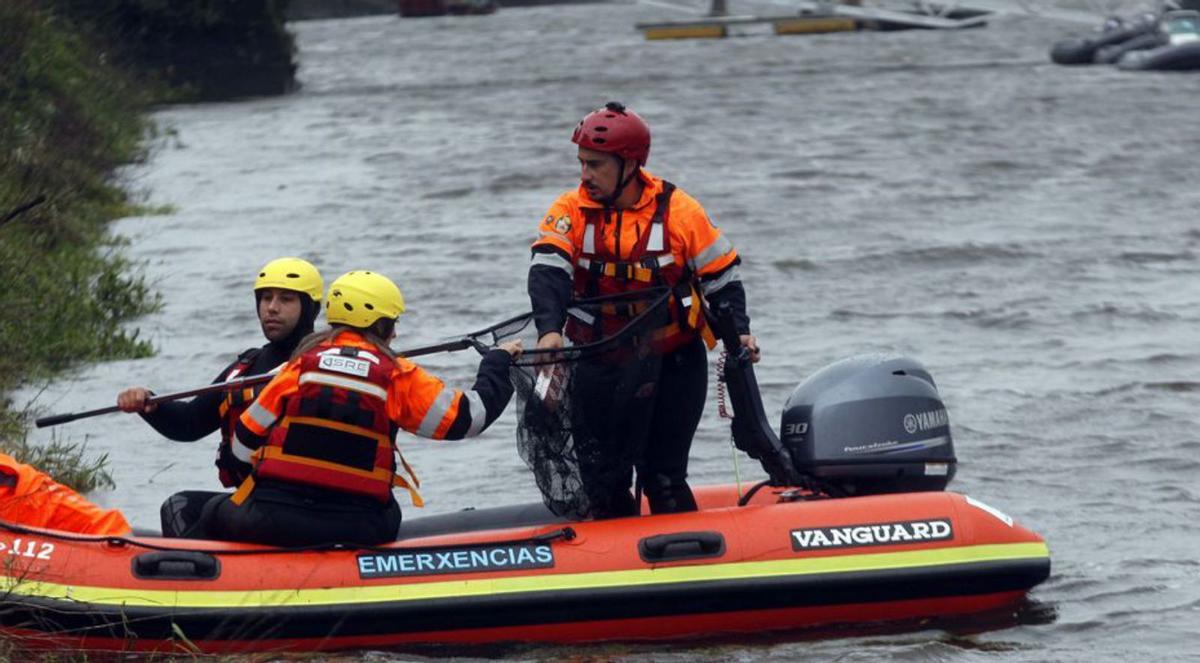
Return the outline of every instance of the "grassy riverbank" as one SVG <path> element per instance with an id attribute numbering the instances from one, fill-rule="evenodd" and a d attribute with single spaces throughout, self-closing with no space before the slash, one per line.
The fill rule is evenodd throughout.
<path id="1" fill-rule="evenodd" d="M 82 492 L 113 485 L 104 456 L 97 456 L 70 439 L 53 438 L 49 444 L 29 444 L 27 434 L 33 414 L 16 410 L 10 396 L 17 387 L 39 384 L 92 361 L 149 356 L 154 350 L 128 322 L 158 307 L 158 298 L 122 253 L 121 243 L 107 232 L 108 221 L 140 212 L 115 177 L 120 166 L 142 160 L 154 128 L 146 117 L 153 103 L 185 99 L 218 99 L 283 92 L 293 87 L 292 42 L 281 21 L 286 0 L 208 0 L 198 3 L 151 0 L 0 0 L 0 285 L 0 450 L 37 467 Z M 84 652 L 52 651 L 37 654 L 20 650 L 16 642 L 0 638 L 0 660 L 93 661 Z M 176 660 L 170 655 L 149 660 Z"/>
<path id="2" fill-rule="evenodd" d="M 110 48 L 110 62 L 164 82 L 191 100 L 222 100 L 242 97 L 283 94 L 295 88 L 294 42 L 284 23 L 289 0 L 223 0 L 183 1 L 147 0 L 37 0 L 38 5 L 50 7 L 61 16 L 69 17 L 76 26 L 102 38 Z"/>
<path id="3" fill-rule="evenodd" d="M 113 176 L 118 166 L 141 160 L 151 126 L 145 115 L 153 103 L 171 100 L 208 100 L 283 93 L 294 88 L 294 44 L 283 23 L 288 0 L 208 0 L 198 3 L 151 0 L 0 0 L 0 284 L 0 430 L 0 447 L 48 471 L 81 491 L 108 482 L 102 462 L 85 462 L 82 450 L 66 442 L 38 449 L 24 444 L 28 413 L 14 412 L 8 396 L 17 385 L 34 384 L 88 361 L 149 356 L 154 349 L 126 324 L 158 306 L 157 298 L 122 255 L 120 244 L 105 232 L 108 221 L 138 212 Z"/>
<path id="4" fill-rule="evenodd" d="M 0 114 L 0 238 L 0 342 L 0 447 L 37 464 L 83 491 L 106 479 L 102 464 L 84 461 L 79 449 L 63 443 L 54 450 L 31 448 L 24 444 L 25 413 L 14 412 L 6 395 L 19 384 L 35 383 L 86 361 L 150 355 L 152 347 L 123 324 L 155 308 L 158 300 L 121 255 L 119 245 L 104 232 L 107 221 L 130 213 L 129 199 L 111 178 L 115 168 L 143 157 L 141 144 L 149 127 L 142 115 L 153 99 L 143 86 L 109 64 L 109 58 L 70 24 L 30 0 L 4 0 L 0 10 Z"/>

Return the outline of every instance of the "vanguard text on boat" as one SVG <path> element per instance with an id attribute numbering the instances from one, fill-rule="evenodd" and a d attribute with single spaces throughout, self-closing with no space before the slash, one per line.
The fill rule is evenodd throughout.
<path id="1" fill-rule="evenodd" d="M 114 650 L 303 651 L 399 646 L 408 643 L 574 642 L 695 637 L 972 614 L 1014 605 L 1050 573 L 1049 551 L 1043 539 L 981 501 L 942 490 L 956 471 L 948 417 L 929 373 L 911 358 L 862 355 L 828 366 L 797 387 L 785 406 L 781 438 L 766 423 L 748 355 L 729 340 L 725 379 L 736 414 L 733 427 L 737 445 L 760 459 L 775 485 L 743 494 L 734 485 L 700 488 L 697 512 L 578 522 L 556 517 L 540 504 L 493 508 L 415 519 L 404 526 L 401 541 L 378 547 L 326 546 L 293 550 L 211 541 L 77 536 L 4 524 L 0 529 L 0 547 L 6 559 L 0 629 L 26 646 Z"/>

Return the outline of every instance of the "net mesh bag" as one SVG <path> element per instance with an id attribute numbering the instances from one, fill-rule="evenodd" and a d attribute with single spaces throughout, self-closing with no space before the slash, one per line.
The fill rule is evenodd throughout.
<path id="1" fill-rule="evenodd" d="M 518 452 L 533 474 L 546 506 L 557 515 L 574 519 L 600 518 L 636 514 L 636 504 L 628 489 L 646 443 L 661 365 L 661 356 L 653 342 L 670 322 L 668 289 L 651 289 L 616 296 L 576 301 L 569 307 L 565 334 L 566 346 L 560 351 L 536 350 L 536 333 L 531 314 L 512 319 L 490 330 L 492 343 L 520 338 L 527 349 L 509 371 L 516 395 Z"/>

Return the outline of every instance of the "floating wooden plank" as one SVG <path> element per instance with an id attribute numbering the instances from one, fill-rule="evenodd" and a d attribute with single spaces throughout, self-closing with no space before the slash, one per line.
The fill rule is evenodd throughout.
<path id="1" fill-rule="evenodd" d="M 722 24 L 704 23 L 695 24 L 663 25 L 641 27 L 647 40 L 685 39 L 724 38 L 727 34 L 726 26 Z"/>
<path id="2" fill-rule="evenodd" d="M 784 35 L 789 34 L 818 34 L 854 31 L 860 29 L 860 24 L 853 19 L 841 17 L 803 17 L 774 21 L 774 30 L 776 34 Z"/>
<path id="3" fill-rule="evenodd" d="M 958 10 L 947 16 L 937 16 L 923 13 L 803 1 L 796 4 L 800 14 L 714 16 L 636 24 L 636 28 L 644 32 L 647 39 L 719 38 L 731 35 L 730 27 L 758 24 L 772 24 L 776 34 L 815 34 L 861 30 L 935 29 L 961 29 L 983 26 L 992 14 L 984 10 Z"/>

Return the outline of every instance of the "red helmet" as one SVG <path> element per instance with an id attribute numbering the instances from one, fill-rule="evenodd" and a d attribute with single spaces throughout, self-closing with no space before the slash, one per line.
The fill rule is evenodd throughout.
<path id="1" fill-rule="evenodd" d="M 594 111 L 585 116 L 576 128 L 572 137 L 572 142 L 582 147 L 603 152 L 613 153 L 622 158 L 635 160 L 639 166 L 645 164 L 648 158 L 651 141 L 650 131 L 645 122 L 635 113 L 618 102 L 608 102 L 605 107 Z"/>

